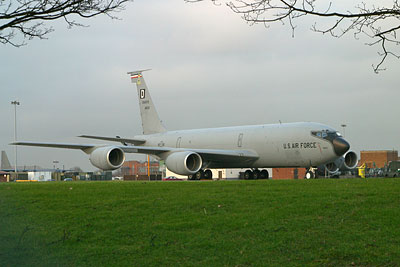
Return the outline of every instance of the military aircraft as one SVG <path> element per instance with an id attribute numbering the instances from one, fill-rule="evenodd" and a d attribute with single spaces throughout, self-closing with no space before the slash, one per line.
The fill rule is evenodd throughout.
<path id="1" fill-rule="evenodd" d="M 18 173 L 19 172 L 39 172 L 37 171 L 44 172 L 48 172 L 55 171 L 55 169 L 46 169 L 42 168 L 39 166 L 25 166 L 27 165 L 22 166 L 18 166 L 16 167 L 11 165 L 7 155 L 5 151 L 1 151 L 1 162 L 0 171 L 9 172 L 15 172 L 16 169 Z"/>
<path id="2" fill-rule="evenodd" d="M 335 129 L 319 123 L 307 122 L 286 123 L 199 129 L 172 131 L 167 131 L 160 119 L 153 102 L 143 76 L 144 69 L 138 71 L 128 72 L 132 83 L 136 84 L 142 122 L 143 134 L 129 138 L 82 135 L 80 137 L 123 143 L 120 145 L 106 145 L 26 142 L 20 141 L 11 144 L 18 145 L 74 149 L 80 149 L 89 155 L 90 162 L 95 166 L 103 170 L 114 170 L 120 168 L 125 160 L 125 153 L 139 153 L 148 154 L 165 161 L 167 168 L 175 173 L 182 175 L 187 175 L 193 179 L 212 178 L 211 168 L 249 168 L 244 172 L 245 179 L 269 178 L 269 172 L 262 168 L 280 167 L 307 167 L 306 178 L 311 178 L 315 176 L 314 167 L 333 163 L 341 157 L 348 166 L 353 165 L 357 160 L 356 153 L 347 153 L 350 147 L 349 143 Z"/>
<path id="3" fill-rule="evenodd" d="M 0 170 L 3 171 L 13 171 L 16 169 L 12 168 L 12 167 L 10 163 L 6 153 L 5 151 L 1 151 L 1 165 Z"/>

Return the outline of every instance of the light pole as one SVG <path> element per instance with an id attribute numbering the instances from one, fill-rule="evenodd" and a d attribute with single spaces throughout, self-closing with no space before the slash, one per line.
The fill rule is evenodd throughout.
<path id="1" fill-rule="evenodd" d="M 17 120 L 16 109 L 17 105 L 20 105 L 20 102 L 16 101 L 12 101 L 11 104 L 14 105 L 14 140 L 16 143 L 17 139 Z M 18 177 L 17 170 L 17 147 L 15 144 L 15 167 L 16 181 Z"/>
<path id="2" fill-rule="evenodd" d="M 341 126 L 343 129 L 343 137 L 345 137 L 345 128 L 348 126 L 345 124 L 341 124 Z"/>
<path id="3" fill-rule="evenodd" d="M 147 172 L 149 180 L 150 180 L 150 158 L 148 154 L 147 156 Z"/>

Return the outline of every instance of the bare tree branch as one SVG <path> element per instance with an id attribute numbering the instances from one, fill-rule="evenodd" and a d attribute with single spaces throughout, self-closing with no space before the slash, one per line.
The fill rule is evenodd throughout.
<path id="1" fill-rule="evenodd" d="M 84 25 L 69 18 L 73 17 L 90 18 L 102 14 L 104 14 L 114 19 L 116 18 L 113 13 L 121 11 L 124 3 L 134 0 L 0 0 L 0 42 L 4 44 L 9 44 L 13 46 L 18 47 L 26 44 L 26 40 L 30 40 L 34 38 L 45 39 L 48 34 L 54 30 L 50 27 L 46 26 L 46 21 L 63 18 L 69 27 Z M 17 37 L 21 37 L 19 40 L 15 41 Z"/>
<path id="2" fill-rule="evenodd" d="M 352 10 L 342 11 L 335 5 L 335 2 L 327 2 L 315 0 L 236 0 L 226 4 L 233 12 L 241 15 L 245 20 L 251 23 L 262 23 L 267 26 L 277 22 L 290 25 L 293 36 L 296 26 L 295 22 L 305 16 L 322 18 L 327 26 L 321 27 L 316 22 L 311 26 L 311 30 L 324 34 L 329 33 L 331 36 L 339 38 L 344 35 L 352 33 L 357 40 L 361 34 L 372 40 L 367 45 L 381 47 L 378 55 L 382 58 L 377 65 L 373 65 L 373 70 L 377 73 L 383 69 L 382 66 L 389 55 L 394 57 L 400 59 L 399 47 L 400 41 L 397 37 L 397 33 L 400 28 L 400 7 L 399 0 L 393 0 L 391 7 L 381 7 L 374 5 L 368 5 L 362 2 Z M 205 0 L 184 0 L 187 2 L 200 2 Z M 210 0 L 215 3 L 215 0 Z"/>

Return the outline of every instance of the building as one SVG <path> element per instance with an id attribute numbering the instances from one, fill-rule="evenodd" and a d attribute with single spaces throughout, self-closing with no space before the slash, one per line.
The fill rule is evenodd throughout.
<path id="1" fill-rule="evenodd" d="M 148 167 L 148 162 L 134 161 L 125 161 L 121 168 L 122 175 L 148 175 L 149 168 Z M 150 175 L 157 174 L 161 173 L 160 172 L 160 163 L 157 161 L 151 161 L 150 164 Z"/>
<path id="2" fill-rule="evenodd" d="M 28 174 L 28 180 L 43 181 L 52 181 L 52 172 L 50 171 L 39 171 L 35 172 L 27 172 Z"/>
<path id="3" fill-rule="evenodd" d="M 398 161 L 399 158 L 397 150 L 378 150 L 374 151 L 361 151 L 359 165 L 363 165 L 365 163 L 368 168 L 382 168 L 390 162 L 393 161 Z"/>
<path id="4" fill-rule="evenodd" d="M 306 168 L 273 168 L 272 171 L 272 175 L 273 179 L 281 179 L 279 180 L 286 179 L 304 179 L 306 171 Z"/>
<path id="5" fill-rule="evenodd" d="M 9 176 L 10 176 L 8 172 L 0 171 L 0 182 L 9 182 Z"/>

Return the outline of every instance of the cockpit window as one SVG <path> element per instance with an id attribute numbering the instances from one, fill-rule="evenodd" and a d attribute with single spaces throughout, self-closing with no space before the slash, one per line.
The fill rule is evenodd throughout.
<path id="1" fill-rule="evenodd" d="M 317 132 L 314 134 L 318 137 L 322 137 L 322 133 L 321 132 Z"/>
<path id="2" fill-rule="evenodd" d="M 341 137 L 341 134 L 339 132 L 327 130 L 324 130 L 320 131 L 311 131 L 311 134 L 317 137 L 325 139 L 332 140 L 336 138 L 337 137 Z"/>

